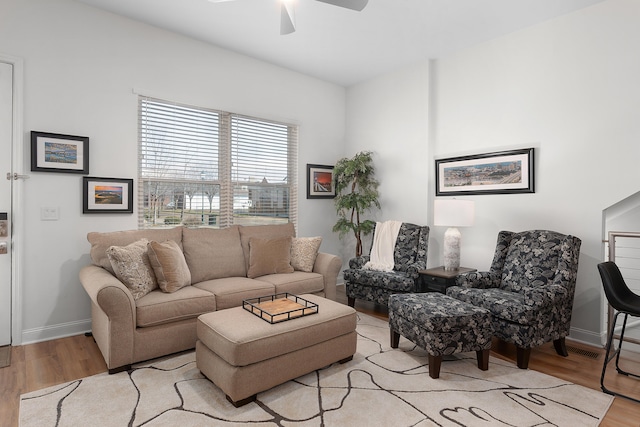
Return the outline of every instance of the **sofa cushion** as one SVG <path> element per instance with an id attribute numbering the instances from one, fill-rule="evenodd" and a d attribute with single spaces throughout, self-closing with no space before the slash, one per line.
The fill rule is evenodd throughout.
<path id="1" fill-rule="evenodd" d="M 149 242 L 147 253 L 155 274 L 158 285 L 163 292 L 174 292 L 183 287 L 191 284 L 191 276 L 182 251 L 176 242 L 169 240 L 162 243 L 154 241 Z"/>
<path id="2" fill-rule="evenodd" d="M 251 238 L 249 244 L 249 267 L 247 274 L 247 278 L 253 278 L 269 274 L 286 273 L 291 273 L 295 270 L 290 266 L 291 242 L 291 237 L 280 237 L 282 238 L 269 239 Z"/>
<path id="3" fill-rule="evenodd" d="M 191 286 L 202 289 L 215 295 L 216 301 L 216 309 L 221 310 L 242 305 L 243 300 L 271 295 L 275 293 L 274 285 L 264 281 L 242 277 L 233 277 L 229 278 L 223 278 L 201 282 Z"/>
<path id="4" fill-rule="evenodd" d="M 147 327 L 174 322 L 187 319 L 194 318 L 202 314 L 216 310 L 216 300 L 214 295 L 204 290 L 196 288 L 192 286 L 188 286 L 172 293 L 167 293 L 163 292 L 158 288 L 136 301 L 136 323 L 137 327 Z"/>
<path id="5" fill-rule="evenodd" d="M 154 273 L 147 254 L 147 246 L 149 242 L 147 239 L 141 239 L 126 246 L 112 246 L 108 248 L 106 252 L 116 276 L 131 292 L 134 300 L 137 300 L 158 287 Z"/>
<path id="6" fill-rule="evenodd" d="M 269 239 L 283 237 L 295 237 L 295 229 L 293 223 L 287 223 L 285 224 L 275 224 L 251 226 L 240 226 L 239 229 L 241 240 L 242 248 L 244 255 L 246 266 L 247 272 L 249 268 L 249 242 L 251 238 Z"/>
<path id="7" fill-rule="evenodd" d="M 182 237 L 182 227 L 177 227 L 170 229 L 129 230 L 124 231 L 108 232 L 91 232 L 87 234 L 87 239 L 91 245 L 90 254 L 93 264 L 104 268 L 114 275 L 114 271 L 106 253 L 107 249 L 112 246 L 124 246 L 137 241 L 143 238 L 162 242 L 168 240 L 172 240 L 177 242 L 181 247 Z"/>
<path id="8" fill-rule="evenodd" d="M 291 250 L 291 266 L 296 270 L 306 272 L 312 272 L 319 249 L 322 242 L 322 237 L 297 237 L 292 239 Z"/>
<path id="9" fill-rule="evenodd" d="M 286 292 L 291 294 L 298 295 L 309 293 L 316 293 L 324 291 L 324 277 L 318 273 L 311 273 L 296 271 L 289 274 L 275 274 L 263 276 L 255 279 L 258 280 L 270 283 L 275 286 L 275 293 L 281 293 Z"/>
<path id="10" fill-rule="evenodd" d="M 183 249 L 186 261 L 191 273 L 191 282 L 195 284 L 202 281 L 228 277 L 246 277 L 246 273 L 243 252 L 240 242 L 239 226 L 234 226 L 224 229 L 201 228 L 195 229 L 184 228 L 183 233 Z"/>

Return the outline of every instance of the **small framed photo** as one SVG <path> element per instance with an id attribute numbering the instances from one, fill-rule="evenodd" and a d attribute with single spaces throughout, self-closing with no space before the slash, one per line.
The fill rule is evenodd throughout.
<path id="1" fill-rule="evenodd" d="M 502 194 L 535 193 L 534 178 L 534 147 L 509 151 L 486 153 L 455 158 L 439 159 L 435 160 L 436 172 L 436 196 L 460 195 Z"/>
<path id="2" fill-rule="evenodd" d="M 333 166 L 325 165 L 307 164 L 307 199 L 322 198 L 335 198 L 335 188 L 333 180 Z"/>
<path id="3" fill-rule="evenodd" d="M 57 172 L 68 173 L 89 174 L 89 138 L 86 137 L 31 131 L 31 171 Z"/>
<path id="4" fill-rule="evenodd" d="M 133 213 L 133 179 L 106 178 L 90 177 L 83 177 L 83 213 Z"/>

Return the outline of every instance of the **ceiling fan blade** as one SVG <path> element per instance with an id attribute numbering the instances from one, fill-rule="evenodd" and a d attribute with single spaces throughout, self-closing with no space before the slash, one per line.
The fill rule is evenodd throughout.
<path id="1" fill-rule="evenodd" d="M 367 4 L 368 4 L 368 0 L 316 0 L 318 1 L 329 4 L 341 7 L 358 11 L 362 11 Z"/>
<path id="2" fill-rule="evenodd" d="M 281 5 L 281 25 L 280 34 L 283 35 L 289 34 L 295 32 L 295 18 L 293 5 L 284 1 Z"/>

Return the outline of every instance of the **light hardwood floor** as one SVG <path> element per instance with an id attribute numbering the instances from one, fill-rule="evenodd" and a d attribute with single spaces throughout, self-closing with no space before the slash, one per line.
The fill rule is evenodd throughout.
<path id="1" fill-rule="evenodd" d="M 106 371 L 106 366 L 98 348 L 92 338 L 80 335 L 40 343 L 13 347 L 11 366 L 0 369 L 0 425 L 8 427 L 18 426 L 19 398 L 21 394 Z M 597 354 L 595 359 L 571 350 L 568 358 L 564 358 L 557 355 L 550 343 L 532 351 L 529 368 L 600 391 L 599 383 L 604 350 L 569 341 L 567 346 Z M 608 427 L 640 427 L 640 404 L 622 398 L 616 397 L 601 426 Z M 607 384 L 625 393 L 640 397 L 640 380 L 617 375 L 614 367 L 607 372 Z M 388 316 L 385 307 L 357 301 L 356 310 L 387 320 Z M 496 341 L 492 350 L 492 356 L 515 361 L 515 351 L 513 346 Z M 633 372 L 640 372 L 640 356 L 630 360 L 625 360 L 629 369 Z M 343 286 L 338 287 L 338 301 L 347 304 Z"/>

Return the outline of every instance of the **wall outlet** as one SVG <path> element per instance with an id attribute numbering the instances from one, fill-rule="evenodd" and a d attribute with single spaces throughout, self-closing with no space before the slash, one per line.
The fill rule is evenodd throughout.
<path id="1" fill-rule="evenodd" d="M 41 207 L 41 220 L 46 221 L 54 221 L 59 219 L 59 208 L 57 207 Z"/>

